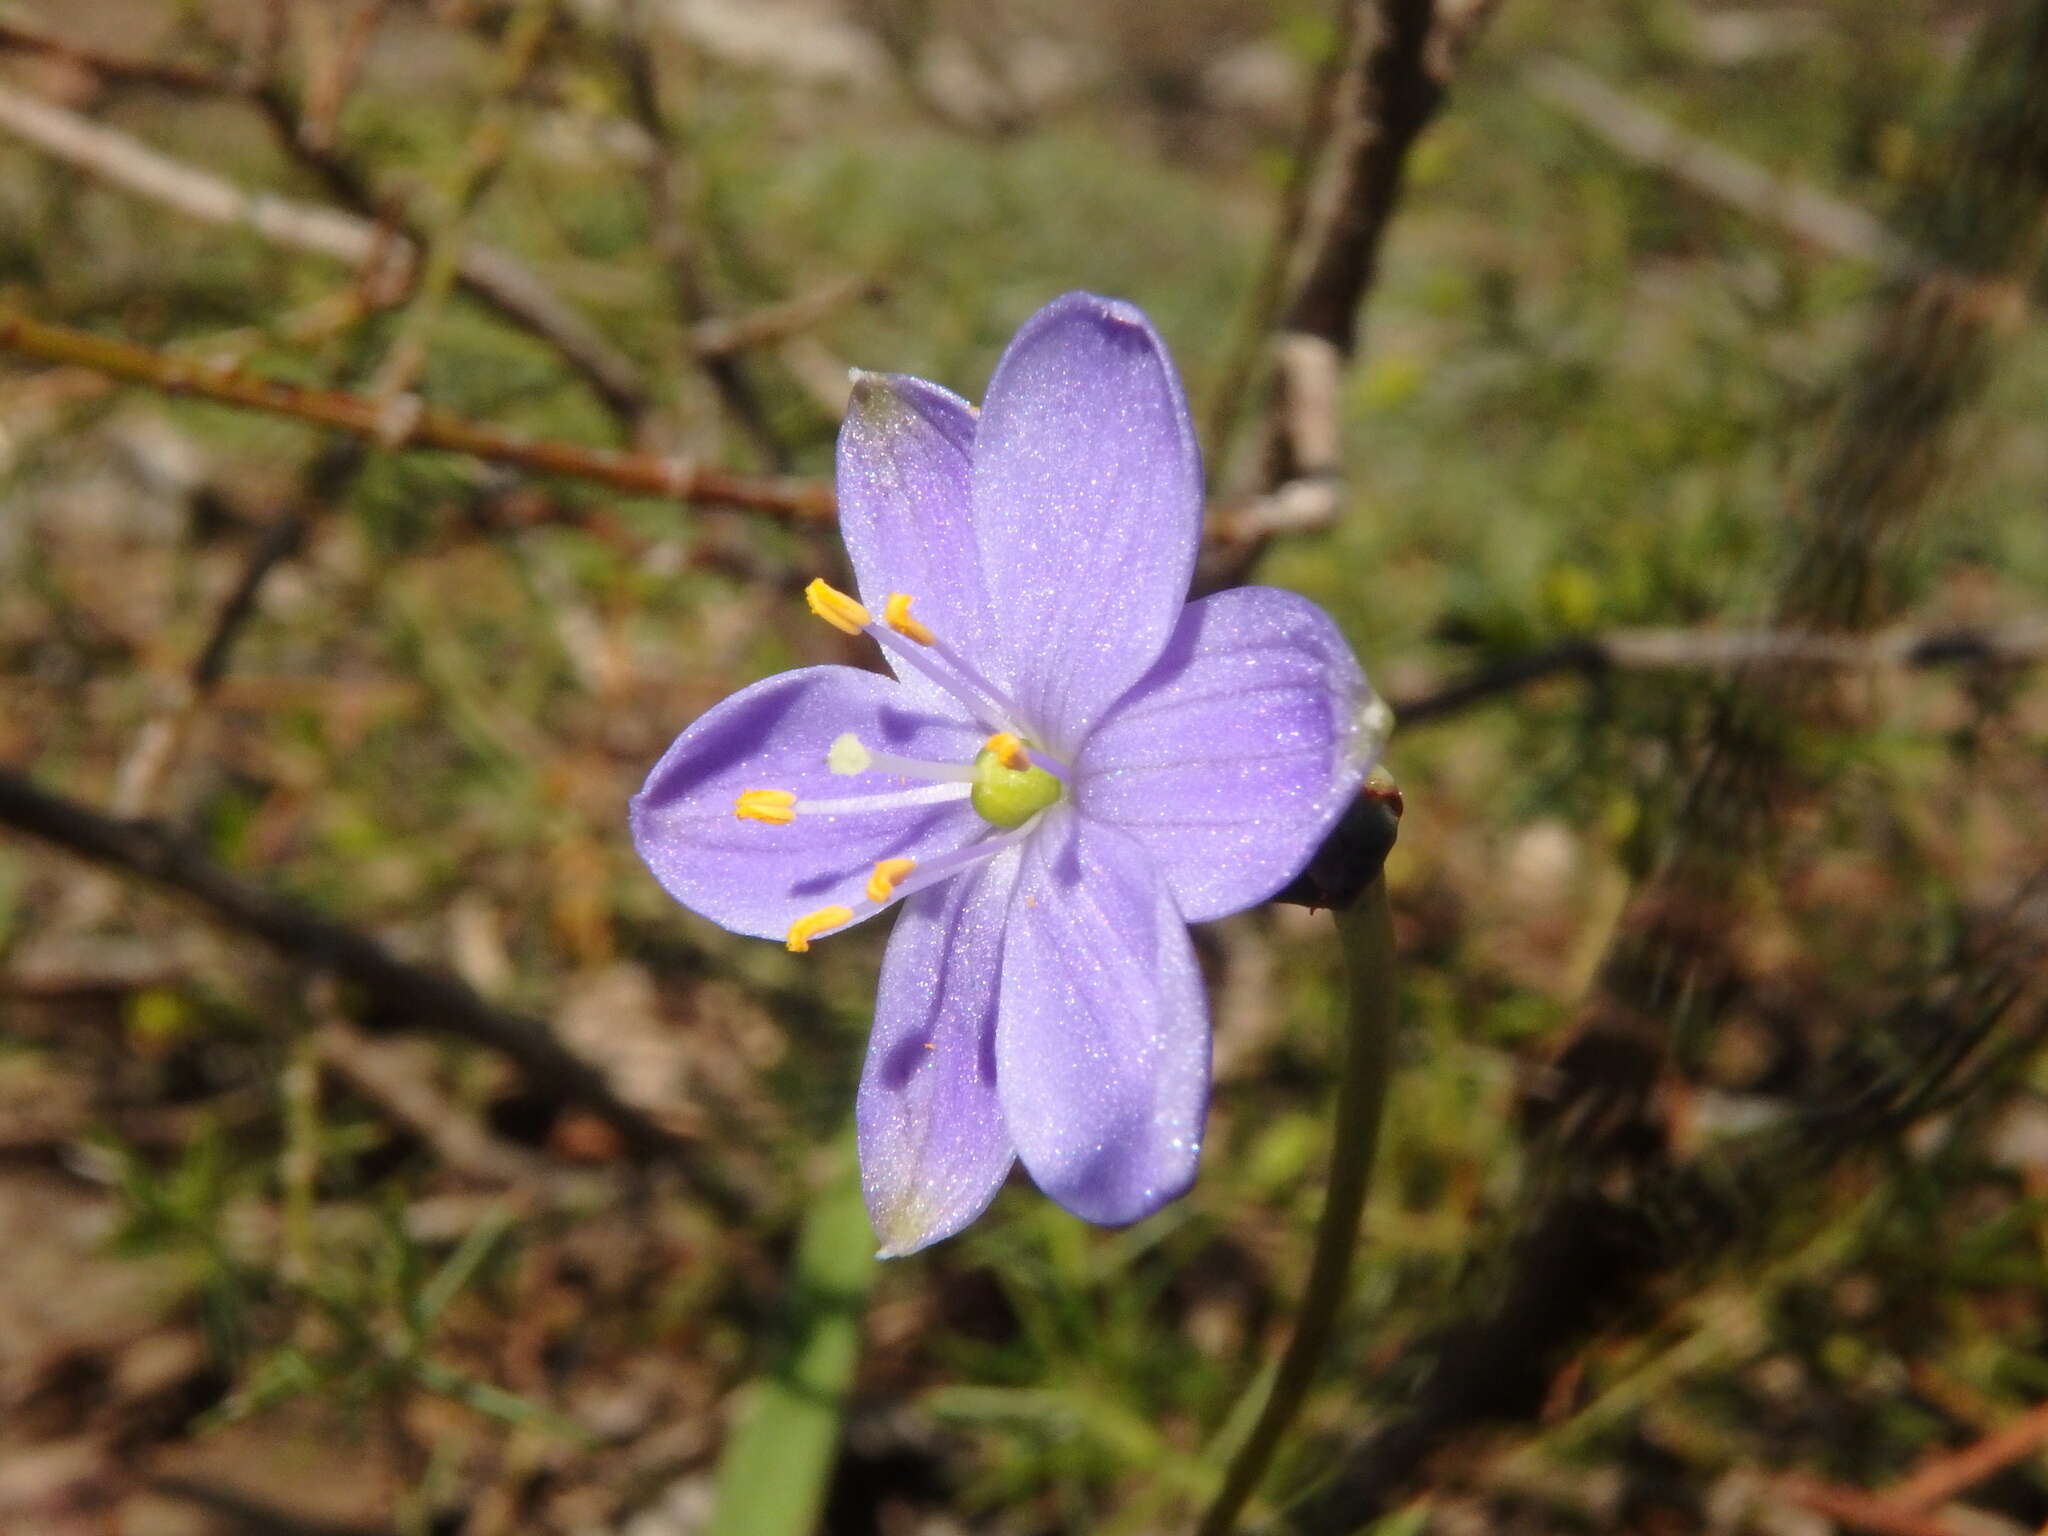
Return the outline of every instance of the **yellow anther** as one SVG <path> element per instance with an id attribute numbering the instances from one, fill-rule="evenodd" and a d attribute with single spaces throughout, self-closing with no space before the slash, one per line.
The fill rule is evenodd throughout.
<path id="1" fill-rule="evenodd" d="M 748 790 L 741 793 L 735 802 L 734 813 L 737 819 L 757 821 L 772 825 L 787 825 L 795 819 L 795 795 L 787 790 Z"/>
<path id="2" fill-rule="evenodd" d="M 1032 765 L 1023 744 L 1017 736 L 1007 732 L 996 732 L 983 743 L 983 750 L 991 753 L 1002 766 L 1013 771 L 1023 771 Z"/>
<path id="3" fill-rule="evenodd" d="M 916 867 L 914 860 L 900 857 L 877 861 L 865 887 L 865 893 L 870 901 L 887 902 L 894 894 L 896 888 Z"/>
<path id="4" fill-rule="evenodd" d="M 921 645 L 928 646 L 933 644 L 936 637 L 928 627 L 910 615 L 912 596 L 902 593 L 891 593 L 885 601 L 885 621 L 892 630 Z"/>
<path id="5" fill-rule="evenodd" d="M 821 579 L 813 579 L 804 590 L 806 602 L 812 613 L 847 634 L 856 635 L 872 620 L 868 610 L 854 598 L 836 589 Z"/>
<path id="6" fill-rule="evenodd" d="M 803 953 L 808 951 L 811 939 L 826 931 L 850 921 L 854 915 L 850 908 L 835 905 L 826 907 L 800 917 L 791 924 L 786 934 L 786 948 L 793 953 Z"/>

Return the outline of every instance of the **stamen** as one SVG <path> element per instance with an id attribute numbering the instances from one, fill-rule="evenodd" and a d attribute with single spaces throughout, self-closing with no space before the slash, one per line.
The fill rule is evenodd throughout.
<path id="1" fill-rule="evenodd" d="M 872 755 L 853 733 L 848 732 L 836 738 L 827 752 L 827 765 L 834 775 L 853 776 L 867 771 L 872 764 Z"/>
<path id="2" fill-rule="evenodd" d="M 962 704 L 970 714 L 986 726 L 999 729 L 1010 723 L 1001 706 L 992 708 L 989 701 L 997 697 L 997 693 L 957 660 L 943 644 L 934 638 L 930 650 L 948 659 L 953 665 L 943 665 L 918 644 L 885 627 L 871 625 L 867 631 L 882 645 L 902 658 Z"/>
<path id="3" fill-rule="evenodd" d="M 846 634 L 857 635 L 871 625 L 871 616 L 866 608 L 851 596 L 837 590 L 821 579 L 813 579 L 804 590 L 805 601 L 812 613 Z"/>
<path id="4" fill-rule="evenodd" d="M 916 869 L 916 863 L 911 858 L 888 858 L 877 862 L 865 886 L 866 895 L 870 901 L 881 903 L 889 900 L 899 884 Z"/>
<path id="5" fill-rule="evenodd" d="M 798 918 L 790 925 L 786 935 L 786 948 L 793 953 L 808 952 L 813 937 L 851 921 L 854 915 L 852 909 L 844 906 L 834 905 L 822 908 Z"/>
<path id="6" fill-rule="evenodd" d="M 734 813 L 737 819 L 756 821 L 772 825 L 787 825 L 795 818 L 796 795 L 788 791 L 771 789 L 767 790 L 748 790 L 741 793 L 735 803 Z"/>
<path id="7" fill-rule="evenodd" d="M 983 750 L 993 755 L 1002 766 L 1013 771 L 1022 771 L 1032 766 L 1031 759 L 1019 738 L 1009 732 L 998 732 L 988 737 L 983 746 Z"/>
<path id="8" fill-rule="evenodd" d="M 910 608 L 914 598 L 905 593 L 891 593 L 885 601 L 885 621 L 889 628 L 923 646 L 932 646 L 937 638 L 928 627 L 910 615 Z"/>
<path id="9" fill-rule="evenodd" d="M 842 814 L 892 810 L 944 803 L 969 797 L 972 785 L 956 781 L 927 784 L 893 793 L 799 800 L 790 809 L 799 814 Z"/>

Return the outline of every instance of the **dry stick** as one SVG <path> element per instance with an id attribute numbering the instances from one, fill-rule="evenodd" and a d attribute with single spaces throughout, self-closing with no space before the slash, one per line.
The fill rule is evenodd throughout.
<path id="1" fill-rule="evenodd" d="M 317 56 L 308 60 L 308 83 L 295 135 L 317 154 L 334 151 L 340 114 L 362 71 L 390 0 L 357 0 L 338 39 L 323 30 L 333 15 L 325 0 L 318 0 L 306 10 L 306 19 L 322 40 Z"/>
<path id="2" fill-rule="evenodd" d="M 1665 859 L 1634 895 L 1595 983 L 1527 1118 L 1542 1133 L 1536 1199 L 1506 1247 L 1505 1281 L 1492 1302 L 1457 1320 L 1437 1341 L 1427 1374 L 1400 1414 L 1351 1450 L 1334 1482 L 1290 1512 L 1291 1528 L 1308 1536 L 1335 1536 L 1380 1517 L 1450 1440 L 1484 1423 L 1540 1413 L 1552 1368 L 1685 1260 L 1726 1242 L 1727 1234 L 1647 1212 L 1629 1193 L 1690 1178 L 1671 1147 L 1656 1094 L 1675 1068 L 1673 1040 L 1706 1038 L 1688 1017 L 1740 975 L 1729 945 L 1738 928 L 1736 898 L 1746 872 L 1814 788 L 1795 773 L 1791 722 L 1822 713 L 1820 678 L 1811 668 L 1742 667 L 1726 690 L 1698 770 L 1679 805 Z M 1947 162 L 1933 167 L 1907 224 L 1939 270 L 1892 281 L 1861 354 L 1845 375 L 1843 405 L 1801 492 L 1795 557 L 1781 587 L 1773 627 L 1821 636 L 1868 632 L 1895 606 L 1896 554 L 1937 471 L 1947 433 L 1989 374 L 1994 336 L 2023 312 L 2020 284 L 2034 276 L 2048 219 L 2048 0 L 1994 11 L 1957 87 Z M 1791 1169 L 1755 1166 L 1754 1211 L 1768 1211 L 1794 1180 Z M 1862 1127 L 1853 1099 L 1844 1136 Z"/>
<path id="3" fill-rule="evenodd" d="M 1803 631 L 1761 630 L 1627 629 L 1580 637 L 1492 663 L 1427 693 L 1391 704 L 1403 728 L 1441 719 L 1561 674 L 1596 677 L 1615 670 L 1730 670 L 1748 667 L 1843 669 L 2025 666 L 2048 660 L 2048 620 L 1986 629 L 1900 630 L 1874 636 L 1818 635 Z"/>
<path id="4" fill-rule="evenodd" d="M 269 193 L 246 191 L 214 173 L 168 157 L 126 134 L 0 84 L 0 127 L 48 154 L 128 192 L 201 221 L 243 229 L 278 247 L 337 260 L 360 272 L 368 292 L 403 291 L 415 264 L 417 241 L 370 218 Z M 460 249 L 456 273 L 463 289 L 546 343 L 622 418 L 634 421 L 646 406 L 637 366 L 559 299 L 516 257 L 472 242 Z"/>
<path id="5" fill-rule="evenodd" d="M 829 483 L 801 478 L 739 475 L 683 457 L 634 454 L 538 439 L 425 406 L 416 396 L 400 395 L 382 409 L 363 396 L 335 390 L 305 388 L 245 373 L 238 368 L 184 361 L 128 343 L 37 320 L 0 305 L 0 347 L 49 361 L 86 367 L 118 379 L 181 395 L 278 415 L 356 436 L 387 450 L 411 448 L 454 452 L 539 473 L 589 481 L 618 491 L 754 512 L 796 525 L 824 524 L 834 517 L 835 504 Z"/>
<path id="6" fill-rule="evenodd" d="M 1802 242 L 1843 257 L 1897 272 L 1928 267 L 1930 263 L 1865 209 L 1807 185 L 1779 177 L 1752 162 L 1682 128 L 1617 91 L 1589 71 L 1562 59 L 1542 58 L 1529 65 L 1524 75 L 1532 94 L 1564 113 L 1624 156 L 1759 221 L 1778 225 Z"/>
<path id="7" fill-rule="evenodd" d="M 185 359 L 63 325 L 38 321 L 0 303 L 0 352 L 10 351 L 180 396 L 272 414 L 359 437 L 387 450 L 410 449 L 451 452 L 540 474 L 587 482 L 619 491 L 759 514 L 796 527 L 823 527 L 837 516 L 832 485 L 822 479 L 738 474 L 685 457 L 630 453 L 544 439 L 465 419 L 402 395 L 382 408 L 360 394 L 288 384 L 246 372 L 237 366 Z M 1274 527 L 1267 504 L 1218 506 L 1205 527 L 1210 543 L 1227 552 L 1268 534 Z M 783 326 L 801 298 L 781 307 Z"/>
<path id="8" fill-rule="evenodd" d="M 1264 420 L 1258 499 L 1239 513 L 1242 535 L 1218 541 L 1196 576 L 1199 590 L 1213 590 L 1243 581 L 1274 534 L 1326 527 L 1340 506 L 1340 389 L 1342 372 L 1356 350 L 1359 311 L 1376 278 L 1382 240 L 1401 193 L 1410 148 L 1443 103 L 1449 83 L 1499 3 L 1490 0 L 1342 0 L 1343 55 L 1330 101 L 1315 185 L 1302 213 L 1283 203 L 1282 224 L 1295 226 L 1271 348 L 1272 385 Z"/>
<path id="9" fill-rule="evenodd" d="M 1341 82 L 1345 80 L 1352 58 L 1351 31 L 1358 23 L 1357 9 L 1348 2 L 1339 6 L 1339 32 L 1318 73 L 1280 198 L 1274 227 L 1212 397 L 1204 436 L 1206 467 L 1213 483 L 1226 479 L 1236 423 L 1285 293 L 1285 283 L 1307 218 L 1309 198 L 1324 147 L 1332 138 L 1330 125 Z"/>
<path id="10" fill-rule="evenodd" d="M 426 361 L 429 335 L 453 288 L 462 233 L 470 214 L 490 185 L 511 141 L 503 107 L 528 76 L 553 14 L 554 0 L 528 0 L 508 25 L 487 103 L 463 150 L 444 196 L 442 216 L 423 236 L 421 257 L 411 275 L 416 280 L 371 385 L 369 405 L 381 414 L 390 412 L 415 382 Z M 361 440 L 341 439 L 324 448 L 310 472 L 305 496 L 276 519 L 250 556 L 186 678 L 167 707 L 147 721 L 119 772 L 113 810 L 129 818 L 145 813 L 223 675 L 233 643 L 256 608 L 261 586 L 272 570 L 298 548 L 315 515 L 344 499 L 368 460 Z"/>
<path id="11" fill-rule="evenodd" d="M 1914 1472 L 1884 1490 L 1883 1497 L 1892 1503 L 1915 1510 L 1931 1510 L 2048 1444 L 2048 1402 L 2032 1408 L 2008 1424 L 1961 1450 L 1945 1451 L 1924 1461 Z"/>
<path id="12" fill-rule="evenodd" d="M 216 94 L 229 87 L 213 70 L 188 65 L 131 58 L 63 39 L 9 14 L 0 17 L 0 51 L 32 53 L 62 61 L 96 76 L 188 94 Z"/>
<path id="13" fill-rule="evenodd" d="M 525 86 L 555 15 L 556 0 L 523 0 L 509 21 L 494 64 L 494 77 L 443 194 L 441 214 L 420 240 L 421 249 L 413 291 L 384 360 L 376 372 L 369 391 L 378 409 L 411 390 L 426 363 L 431 335 L 460 276 L 465 229 L 474 210 L 499 176 L 513 140 L 509 101 Z"/>
<path id="14" fill-rule="evenodd" d="M 717 319 L 691 227 L 692 165 L 680 151 L 662 103 L 650 25 L 641 0 L 624 0 L 613 49 L 636 123 L 649 141 L 646 186 L 656 255 L 667 272 L 678 317 L 687 328 Z M 743 432 L 767 465 L 778 470 L 787 468 L 789 452 L 776 433 L 743 363 L 731 351 L 697 352 L 698 361 L 726 413 Z"/>
<path id="15" fill-rule="evenodd" d="M 112 869 L 144 879 L 193 899 L 224 924 L 259 939 L 286 958 L 358 988 L 377 1026 L 408 1027 L 480 1044 L 506 1056 L 521 1070 L 531 1090 L 555 1103 L 580 1103 L 615 1127 L 634 1157 L 674 1164 L 704 1201 L 726 1219 L 742 1219 L 748 1202 L 692 1154 L 691 1144 L 619 1097 L 603 1074 L 560 1044 L 542 1021 L 494 1008 L 463 982 L 446 972 L 401 961 L 371 936 L 328 917 L 292 898 L 260 888 L 213 863 L 200 848 L 155 823 L 119 821 L 39 788 L 21 774 L 0 768 L 0 823 Z"/>

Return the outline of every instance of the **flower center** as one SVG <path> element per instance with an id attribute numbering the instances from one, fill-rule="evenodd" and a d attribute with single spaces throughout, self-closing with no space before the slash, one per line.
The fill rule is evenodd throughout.
<path id="1" fill-rule="evenodd" d="M 1017 828 L 1061 798 L 1061 783 L 1053 774 L 1033 763 L 1016 738 L 1000 733 L 979 751 L 972 765 L 970 804 L 983 819 L 1000 828 Z M 1007 751 L 998 743 L 1007 743 Z"/>
<path id="2" fill-rule="evenodd" d="M 813 614 L 849 634 L 867 634 L 956 699 L 972 717 L 992 731 L 970 763 L 926 762 L 877 749 L 850 732 L 832 741 L 824 757 L 832 774 L 853 779 L 876 773 L 897 782 L 877 793 L 805 799 L 783 789 L 745 789 L 734 802 L 736 818 L 782 828 L 810 815 L 840 815 L 898 810 L 965 799 L 993 831 L 923 866 L 902 856 L 876 862 L 859 896 L 803 915 L 790 924 L 785 943 L 793 953 L 808 950 L 811 940 L 872 914 L 928 886 L 982 862 L 1027 836 L 1034 818 L 1062 798 L 1064 765 L 1030 747 L 1018 733 L 1020 715 L 1013 701 L 911 612 L 912 597 L 891 593 L 879 625 L 862 603 L 819 580 L 806 587 L 805 598 Z"/>

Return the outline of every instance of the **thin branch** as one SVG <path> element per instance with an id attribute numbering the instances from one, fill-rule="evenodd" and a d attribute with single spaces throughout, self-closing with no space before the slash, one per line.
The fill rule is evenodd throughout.
<path id="1" fill-rule="evenodd" d="M 331 152 L 335 147 L 338 124 L 342 109 L 357 83 L 390 0 L 356 0 L 338 37 L 326 31 L 332 24 L 332 10 L 325 4 L 309 6 L 306 17 L 319 41 L 308 63 L 308 84 L 295 135 L 316 152 Z"/>
<path id="2" fill-rule="evenodd" d="M 171 158 L 118 130 L 98 124 L 34 96 L 0 84 L 0 127 L 54 157 L 128 192 L 203 222 L 239 228 L 281 248 L 340 261 L 357 271 L 371 294 L 406 291 L 417 257 L 417 241 L 374 220 L 337 209 L 267 193 L 246 191 L 212 172 Z M 472 242 L 460 247 L 455 276 L 465 291 L 550 345 L 622 419 L 638 419 L 646 400 L 637 365 L 606 341 L 591 324 L 561 302 L 521 261 L 495 248 Z"/>
<path id="3" fill-rule="evenodd" d="M 508 23 L 494 63 L 492 81 L 442 192 L 440 210 L 431 225 L 415 234 L 421 249 L 412 291 L 389 348 L 369 389 L 379 406 L 412 388 L 427 361 L 430 336 L 460 276 L 465 230 L 474 210 L 497 180 L 511 146 L 510 102 L 529 78 L 555 15 L 556 0 L 522 0 Z"/>
<path id="4" fill-rule="evenodd" d="M 690 352 L 699 358 L 729 356 L 759 347 L 780 343 L 811 329 L 848 305 L 872 301 L 884 295 L 884 285 L 872 278 L 850 275 L 830 280 L 782 301 L 745 311 L 707 316 L 690 326 L 686 339 Z"/>
<path id="5" fill-rule="evenodd" d="M 408 448 L 454 452 L 539 473 L 586 480 L 620 491 L 755 512 L 795 525 L 824 524 L 834 517 L 835 500 L 827 482 L 799 478 L 739 475 L 683 457 L 634 454 L 545 440 L 461 418 L 425 405 L 417 395 L 401 394 L 382 407 L 365 397 L 336 390 L 311 389 L 250 375 L 237 368 L 187 362 L 128 343 L 33 319 L 0 305 L 0 347 L 48 361 L 83 366 L 121 380 L 181 395 L 281 416 L 347 433 L 388 450 Z"/>
<path id="6" fill-rule="evenodd" d="M 1896 630 L 1872 636 L 1826 635 L 1780 630 L 1627 629 L 1580 637 L 1489 664 L 1431 692 L 1392 704 L 1402 727 L 1443 719 L 1543 680 L 1566 675 L 1596 677 L 1615 670 L 1737 670 L 1754 667 L 1847 670 L 1884 668 L 1918 670 L 1947 666 L 2030 666 L 2048 659 L 2048 620 L 1989 629 Z"/>
<path id="7" fill-rule="evenodd" d="M 650 23 L 640 0 L 624 0 L 613 51 L 635 122 L 647 139 L 646 190 L 656 254 L 667 275 L 679 319 L 689 328 L 716 319 L 710 288 L 691 227 L 693 167 L 680 150 L 663 106 Z M 784 468 L 788 457 L 745 367 L 733 351 L 696 352 L 699 365 L 725 411 L 770 467 Z"/>
<path id="8" fill-rule="evenodd" d="M 1312 112 L 1310 130 L 1323 135 L 1311 191 L 1283 197 L 1279 237 L 1292 247 L 1272 261 L 1285 278 L 1259 299 L 1276 313 L 1270 345 L 1271 386 L 1263 421 L 1257 500 L 1242 514 L 1248 535 L 1217 540 L 1196 578 L 1202 591 L 1233 585 L 1245 578 L 1273 535 L 1329 526 L 1341 507 L 1341 376 L 1357 349 L 1359 313 L 1376 280 L 1384 235 L 1403 191 L 1409 151 L 1444 103 L 1449 84 L 1499 4 L 1494 0 L 1341 0 L 1341 60 L 1327 106 Z M 1212 450 L 1224 454 L 1235 400 L 1227 392 L 1211 420 Z"/>
<path id="9" fill-rule="evenodd" d="M 1639 884 L 1544 1080 L 1521 1108 L 1536 1143 L 1530 1198 L 1503 1243 L 1474 1266 L 1504 1276 L 1498 1289 L 1432 1339 L 1422 1380 L 1398 1413 L 1352 1447 L 1334 1481 L 1289 1512 L 1297 1536 L 1334 1536 L 1378 1519 L 1448 1443 L 1485 1425 L 1540 1414 L 1552 1371 L 1684 1265 L 1723 1251 L 1791 1188 L 1863 1145 L 1895 1139 L 1999 1023 L 2024 979 L 2039 975 L 2039 935 L 2016 970 L 1959 958 L 1941 993 L 1863 1029 L 1803 1084 L 1793 1142 L 1741 1167 L 1743 1205 L 1728 1202 L 1729 1169 L 1705 1176 L 1674 1147 L 1662 1099 L 1689 1054 L 1709 1047 L 1717 1002 L 1739 985 L 1743 897 L 1791 820 L 1826 788 L 1817 766 L 1800 761 L 1797 727 L 1834 709 L 1816 669 L 1741 665 L 1719 698 L 1705 750 L 1671 817 L 1671 835 L 1656 869 Z M 1828 639 L 1870 634 L 1899 599 L 1898 563 L 1957 421 L 1990 378 L 1997 340 L 2025 307 L 1988 298 L 2023 293 L 2041 267 L 2048 206 L 2048 0 L 1991 11 L 1951 94 L 1950 132 L 1909 203 L 1904 225 L 1939 266 L 1891 282 L 1843 379 L 1840 411 L 1802 483 L 1794 487 L 1794 549 L 1774 605 L 1773 628 Z M 2048 1025 L 2047 1010 L 2017 1036 L 2031 1048 Z"/>
<path id="10" fill-rule="evenodd" d="M 32 53 L 57 60 L 104 79 L 157 88 L 182 94 L 203 95 L 219 94 L 225 86 L 222 77 L 214 70 L 189 65 L 129 57 L 58 37 L 11 15 L 0 15 L 0 52 Z"/>
<path id="11" fill-rule="evenodd" d="M 137 877 L 193 899 L 220 922 L 260 940 L 286 958 L 360 989 L 377 1024 L 433 1032 L 485 1046 L 507 1057 L 521 1070 L 532 1090 L 555 1103 L 580 1103 L 614 1127 L 635 1157 L 672 1164 L 689 1180 L 697 1194 L 727 1218 L 738 1218 L 746 1202 L 706 1167 L 690 1144 L 621 1098 L 601 1072 L 563 1046 L 540 1020 L 496 1009 L 451 974 L 401 961 L 375 939 L 286 896 L 256 886 L 212 862 L 200 848 L 155 823 L 116 820 L 40 788 L 19 773 L 0 768 L 0 824 L 127 875 Z"/>
<path id="12" fill-rule="evenodd" d="M 1884 1490 L 1884 1498 L 1904 1507 L 1923 1511 L 1935 1509 L 2048 1444 L 2048 1403 L 2039 1404 L 1988 1435 L 1960 1449 L 1940 1452 L 1920 1464 L 1913 1472 Z"/>
<path id="13" fill-rule="evenodd" d="M 1668 176 L 1679 183 L 1756 220 L 1777 225 L 1807 245 L 1890 271 L 1922 270 L 1931 264 L 1867 210 L 1806 184 L 1780 177 L 1711 141 L 1688 132 L 1669 119 L 1614 90 L 1593 73 L 1561 58 L 1540 58 L 1528 66 L 1524 76 L 1533 95 L 1563 113 L 1626 158 Z"/>

